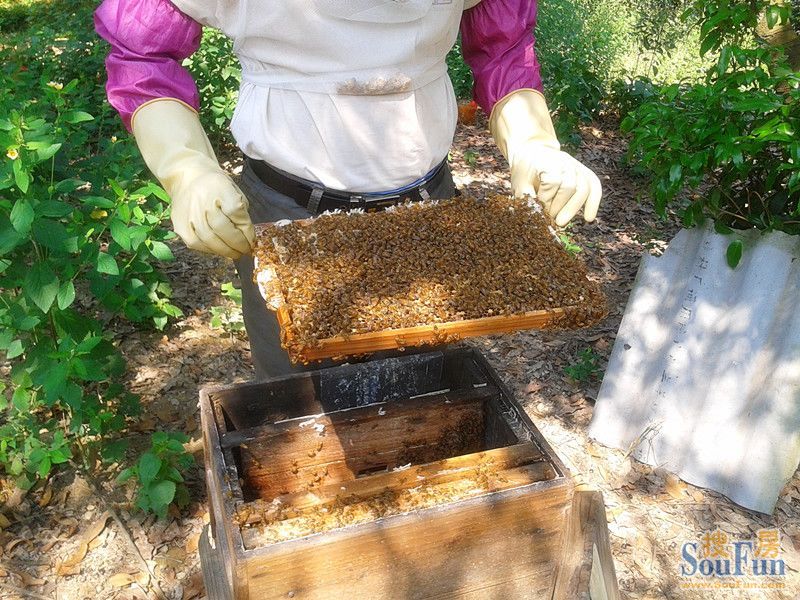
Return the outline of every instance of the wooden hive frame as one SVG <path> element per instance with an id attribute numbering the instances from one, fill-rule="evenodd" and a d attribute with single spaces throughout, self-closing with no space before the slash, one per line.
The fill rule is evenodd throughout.
<path id="1" fill-rule="evenodd" d="M 487 335 L 514 332 L 531 329 L 543 329 L 556 323 L 571 307 L 546 310 L 530 311 L 520 315 L 505 315 L 396 329 L 334 337 L 320 340 L 313 346 L 305 346 L 300 352 L 304 360 L 311 361 L 343 356 L 356 356 L 374 352 L 427 345 L 433 345 Z M 277 300 L 279 307 L 276 311 L 276 316 L 286 341 L 291 342 L 290 326 L 292 321 L 291 313 L 286 304 L 284 298 Z"/>
<path id="2" fill-rule="evenodd" d="M 316 341 L 314 345 L 307 345 L 290 352 L 292 359 L 307 362 L 350 356 L 357 356 L 376 352 L 422 346 L 432 346 L 487 335 L 556 327 L 571 315 L 589 315 L 588 319 L 592 324 L 604 317 L 607 311 L 606 307 L 590 307 L 566 306 L 555 308 L 529 311 L 521 314 L 488 316 L 480 318 L 429 324 L 348 335 L 342 335 Z M 272 279 L 268 289 L 257 277 L 256 282 L 268 307 L 275 312 L 285 348 L 294 348 L 292 329 L 293 316 L 278 281 Z M 313 224 L 314 219 L 305 219 L 292 222 L 294 226 L 308 226 Z M 256 226 L 257 236 L 261 236 L 272 224 L 261 224 Z M 254 277 L 258 275 L 260 268 L 256 259 Z"/>
<path id="3" fill-rule="evenodd" d="M 606 522 L 589 529 L 574 520 L 582 512 L 597 518 L 597 509 L 569 513 L 575 499 L 573 479 L 480 353 L 465 348 L 332 368 L 255 384 L 202 390 L 201 403 L 214 550 L 204 544 L 204 575 L 219 600 L 282 598 L 566 598 L 586 580 L 586 532 L 602 537 Z M 275 542 L 241 522 L 242 509 L 253 504 L 252 491 L 300 511 L 332 507 L 343 497 L 369 498 L 387 489 L 396 495 L 423 485 L 436 490 L 461 490 L 457 499 Z M 480 422 L 480 432 L 443 445 L 428 435 L 464 423 L 468 428 Z M 332 481 L 310 490 L 295 485 L 322 464 Z M 489 463 L 493 467 L 492 485 L 481 490 L 462 485 Z M 607 535 L 599 543 L 604 555 L 603 584 L 614 593 L 616 582 L 608 566 Z M 321 426 L 327 432 L 325 448 L 315 440 Z M 479 439 L 492 447 L 474 446 Z"/>

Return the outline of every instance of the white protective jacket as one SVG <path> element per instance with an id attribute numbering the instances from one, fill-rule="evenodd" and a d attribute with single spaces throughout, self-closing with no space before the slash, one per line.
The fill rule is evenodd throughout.
<path id="1" fill-rule="evenodd" d="M 446 156 L 451 146 L 457 118 L 455 98 L 444 61 L 457 36 L 465 0 L 284 0 L 266 3 L 255 0 L 171 0 L 179 9 L 199 22 L 220 29 L 234 40 L 234 50 L 242 64 L 242 86 L 231 129 L 240 148 L 248 155 L 331 188 L 368 192 L 382 191 L 408 184 L 410 177 L 421 178 Z M 409 123 L 399 136 L 397 123 Z"/>

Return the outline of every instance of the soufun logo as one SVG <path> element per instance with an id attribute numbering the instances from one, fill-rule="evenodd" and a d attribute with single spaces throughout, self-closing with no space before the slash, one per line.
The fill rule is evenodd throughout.
<path id="1" fill-rule="evenodd" d="M 732 540 L 726 532 L 717 529 L 703 534 L 699 540 L 685 542 L 681 548 L 681 559 L 680 573 L 682 577 L 692 579 L 681 584 L 684 588 L 782 588 L 786 584 L 780 579 L 785 575 L 786 565 L 780 554 L 780 532 L 776 529 L 763 529 L 758 531 L 755 539 L 743 540 Z M 747 578 L 747 583 L 741 580 Z"/>

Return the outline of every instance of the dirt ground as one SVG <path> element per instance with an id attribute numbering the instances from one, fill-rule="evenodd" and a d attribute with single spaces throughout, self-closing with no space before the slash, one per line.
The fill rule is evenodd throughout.
<path id="1" fill-rule="evenodd" d="M 474 340 L 522 401 L 523 406 L 576 478 L 603 490 L 619 584 L 624 597 L 639 599 L 768 598 L 800 598 L 800 472 L 785 486 L 772 517 L 739 508 L 722 496 L 689 485 L 658 469 L 653 469 L 590 441 L 586 433 L 600 384 L 597 375 L 580 382 L 570 379 L 564 371 L 584 348 L 593 348 L 604 368 L 643 252 L 662 250 L 677 227 L 657 220 L 646 202 L 638 202 L 646 187 L 620 162 L 625 146 L 612 125 L 585 128 L 579 158 L 600 174 L 606 192 L 598 220 L 590 225 L 578 220 L 568 232 L 610 300 L 610 315 L 599 327 L 575 332 L 518 334 Z M 63 469 L 46 485 L 24 496 L 14 495 L 0 513 L 0 598 L 119 599 L 162 598 L 185 600 L 205 597 L 197 552 L 199 533 L 208 519 L 201 468 L 189 475 L 193 502 L 188 509 L 161 522 L 131 510 L 131 490 L 113 484 L 114 469 L 88 478 Z M 227 384 L 252 378 L 247 339 L 210 327 L 210 307 L 226 304 L 219 292 L 220 284 L 235 280 L 232 264 L 175 247 L 179 260 L 168 268 L 177 301 L 187 316 L 163 334 L 144 334 L 120 324 L 118 341 L 128 359 L 130 386 L 143 397 L 144 416 L 130 434 L 134 446 L 153 430 L 181 430 L 191 435 L 198 464 L 202 461 L 197 403 L 199 388 L 209 384 Z M 680 545 L 718 528 L 734 539 L 751 539 L 760 528 L 779 528 L 788 569 L 783 590 L 687 590 L 680 588 Z M 506 172 L 481 119 L 476 126 L 460 127 L 451 159 L 456 182 L 467 193 L 479 196 L 508 189 Z"/>

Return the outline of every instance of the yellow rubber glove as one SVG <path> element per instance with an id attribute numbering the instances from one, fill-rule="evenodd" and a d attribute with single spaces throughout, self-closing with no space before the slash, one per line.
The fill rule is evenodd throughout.
<path id="1" fill-rule="evenodd" d="M 521 89 L 508 94 L 495 105 L 490 116 L 490 130 L 499 148 L 508 161 L 511 169 L 511 185 L 513 195 L 519 197 L 526 195 L 536 197 L 559 226 L 564 226 L 583 208 L 585 221 L 589 222 L 595 219 L 602 194 L 601 182 L 595 173 L 567 153 L 561 151 L 544 97 L 540 92 L 530 89 Z"/>
<path id="2" fill-rule="evenodd" d="M 254 229 L 248 213 L 248 203 L 244 195 L 220 167 L 196 112 L 180 101 L 166 98 L 150 102 L 140 107 L 133 116 L 132 129 L 144 160 L 172 199 L 172 220 L 175 231 L 189 248 L 235 259 L 251 252 L 254 239 Z"/>

